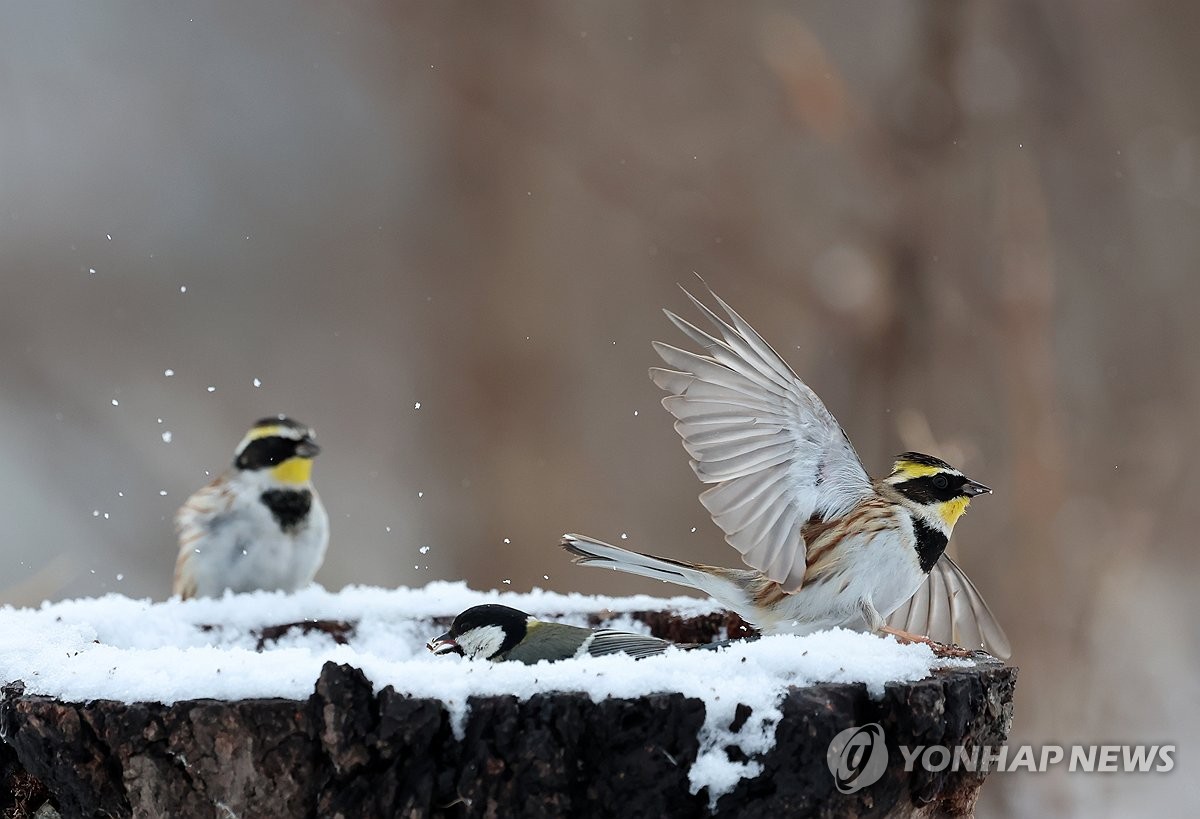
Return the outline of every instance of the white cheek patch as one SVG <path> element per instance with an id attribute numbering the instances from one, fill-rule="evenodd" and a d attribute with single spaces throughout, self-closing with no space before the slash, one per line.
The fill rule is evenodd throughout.
<path id="1" fill-rule="evenodd" d="M 946 504 L 940 503 L 932 507 L 920 506 L 915 510 L 909 510 L 919 517 L 927 525 L 935 531 L 949 538 L 953 529 L 953 523 L 946 520 L 941 511 Z"/>
<path id="2" fill-rule="evenodd" d="M 488 660 L 499 651 L 504 642 L 506 636 L 504 631 L 499 625 L 491 625 L 474 628 L 457 637 L 456 641 L 463 651 L 467 658 L 481 657 Z"/>

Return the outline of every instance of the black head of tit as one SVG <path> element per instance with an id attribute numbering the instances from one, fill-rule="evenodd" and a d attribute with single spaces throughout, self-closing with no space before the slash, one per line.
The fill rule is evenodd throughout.
<path id="1" fill-rule="evenodd" d="M 517 609 L 497 604 L 486 604 L 469 608 L 455 617 L 449 631 L 428 642 L 426 648 L 437 655 L 454 653 L 470 658 L 478 658 L 496 661 L 514 661 L 530 664 L 582 657 L 624 653 L 637 658 L 661 654 L 676 643 L 644 635 L 605 629 L 592 629 L 539 620 Z"/>

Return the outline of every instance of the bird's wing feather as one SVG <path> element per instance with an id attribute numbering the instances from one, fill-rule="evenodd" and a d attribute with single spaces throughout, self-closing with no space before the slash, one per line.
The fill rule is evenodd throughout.
<path id="1" fill-rule="evenodd" d="M 175 517 L 175 526 L 178 537 L 179 547 L 174 575 L 172 593 L 186 599 L 196 596 L 196 581 L 191 563 L 198 545 L 208 531 L 210 523 L 221 515 L 227 513 L 233 502 L 233 495 L 228 483 L 228 476 L 223 475 L 195 492 L 178 510 Z"/>
<path id="2" fill-rule="evenodd" d="M 601 629 L 596 631 L 586 645 L 587 653 L 592 656 L 602 656 L 617 653 L 624 653 L 638 658 L 661 654 L 673 644 L 669 641 L 649 636 L 606 629 Z"/>
<path id="3" fill-rule="evenodd" d="M 956 644 L 971 649 L 983 649 L 999 659 L 1007 659 L 1012 653 L 1007 636 L 974 584 L 948 555 L 943 555 L 915 595 L 887 618 L 888 625 L 914 634 L 923 635 L 940 642 Z"/>
<path id="4" fill-rule="evenodd" d="M 712 296 L 727 316 L 721 317 L 685 290 L 686 294 L 717 331 L 714 335 L 665 310 L 673 324 L 704 350 L 698 354 L 655 341 L 654 348 L 670 369 L 652 368 L 649 374 L 658 386 L 671 394 L 662 403 L 678 419 L 675 425 L 698 478 L 711 486 L 700 499 L 726 534 L 726 540 L 741 553 L 744 561 L 791 591 L 802 585 L 805 571 L 805 543 L 799 531 L 815 514 L 820 520 L 844 514 L 873 492 L 870 481 L 844 431 L 820 400 L 746 321 L 713 292 Z"/>

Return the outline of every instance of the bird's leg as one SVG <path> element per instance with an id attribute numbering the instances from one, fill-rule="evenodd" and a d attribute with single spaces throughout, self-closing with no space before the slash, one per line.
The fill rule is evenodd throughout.
<path id="1" fill-rule="evenodd" d="M 938 657 L 971 657 L 973 652 L 955 645 L 950 645 L 933 640 L 926 636 L 912 633 L 885 625 L 881 625 L 877 630 L 880 633 L 891 635 L 898 641 L 902 643 L 922 643 L 928 645 Z"/>
<path id="2" fill-rule="evenodd" d="M 872 633 L 877 632 L 885 627 L 885 620 L 879 613 L 871 601 L 865 599 L 860 601 L 859 605 L 861 613 L 867 628 Z"/>
<path id="3" fill-rule="evenodd" d="M 956 646 L 944 644 L 933 640 L 926 636 L 912 633 L 886 625 L 886 620 L 879 613 L 870 601 L 864 600 L 860 602 L 861 612 L 869 630 L 873 633 L 879 633 L 891 635 L 902 643 L 922 643 L 929 645 L 936 655 L 943 657 L 971 657 L 971 652 Z"/>

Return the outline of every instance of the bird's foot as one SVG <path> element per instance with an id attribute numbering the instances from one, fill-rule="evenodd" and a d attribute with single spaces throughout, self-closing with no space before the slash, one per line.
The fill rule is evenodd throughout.
<path id="1" fill-rule="evenodd" d="M 968 658 L 973 656 L 974 652 L 956 645 L 946 644 L 933 640 L 926 636 L 916 634 L 884 625 L 879 631 L 892 636 L 900 643 L 920 643 L 928 645 L 933 651 L 935 655 L 941 657 Z"/>

